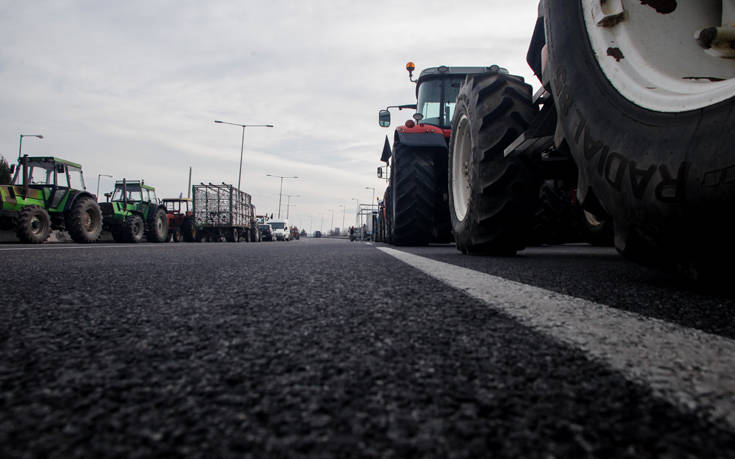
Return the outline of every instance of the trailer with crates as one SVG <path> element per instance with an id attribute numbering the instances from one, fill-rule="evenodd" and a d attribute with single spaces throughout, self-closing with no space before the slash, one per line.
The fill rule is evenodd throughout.
<path id="1" fill-rule="evenodd" d="M 197 228 L 197 241 L 219 241 L 238 242 L 242 240 L 248 241 L 255 221 L 250 195 L 229 184 L 202 184 L 192 186 L 194 220 Z"/>

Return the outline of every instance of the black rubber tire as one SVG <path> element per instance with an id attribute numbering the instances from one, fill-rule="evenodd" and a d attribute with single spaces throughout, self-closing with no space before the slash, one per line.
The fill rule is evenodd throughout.
<path id="1" fill-rule="evenodd" d="M 145 226 L 142 217 L 138 215 L 131 215 L 126 218 L 120 229 L 124 242 L 134 243 L 138 243 L 142 241 L 145 231 Z"/>
<path id="2" fill-rule="evenodd" d="M 392 244 L 392 228 L 393 224 L 392 207 L 392 187 L 390 184 L 386 189 L 384 193 L 385 213 L 386 213 L 384 235 L 384 242 Z"/>
<path id="3" fill-rule="evenodd" d="M 458 249 L 464 253 L 475 254 L 512 255 L 525 247 L 538 197 L 540 184 L 527 160 L 516 156 L 504 157 L 504 149 L 524 131 L 537 111 L 531 100 L 531 87 L 518 78 L 505 74 L 490 72 L 468 77 L 459 92 L 452 123 L 452 135 L 449 148 L 449 205 L 453 231 Z M 466 117 L 469 138 L 469 160 L 467 166 L 467 179 L 469 183 L 469 201 L 465 215 L 459 219 L 455 206 L 452 182 L 454 149 L 458 146 L 455 134 L 462 117 Z"/>
<path id="4" fill-rule="evenodd" d="M 197 237 L 197 229 L 193 217 L 185 217 L 182 223 L 181 230 L 182 235 L 185 242 L 199 242 L 199 239 Z"/>
<path id="5" fill-rule="evenodd" d="M 147 226 L 145 234 L 148 241 L 157 243 L 166 242 L 168 239 L 168 218 L 165 209 L 161 208 L 157 208 L 147 223 Z"/>
<path id="6" fill-rule="evenodd" d="M 544 9 L 548 55 L 548 72 L 560 122 L 579 170 L 579 195 L 586 208 L 588 200 L 598 202 L 614 222 L 616 247 L 624 255 L 645 265 L 674 266 L 696 279 L 719 274 L 735 255 L 735 214 L 729 210 L 735 200 L 734 161 L 731 148 L 735 143 L 735 97 L 702 109 L 675 113 L 658 112 L 642 108 L 625 99 L 611 84 L 599 67 L 587 35 L 580 1 L 547 0 Z"/>
<path id="7" fill-rule="evenodd" d="M 437 213 L 437 206 L 441 201 L 440 190 L 437 190 L 438 175 L 437 171 L 440 167 L 432 150 L 408 147 L 400 143 L 395 143 L 393 154 L 392 185 L 392 214 L 393 218 L 391 240 L 392 244 L 402 246 L 417 246 L 426 245 L 433 241 L 434 237 L 435 214 Z"/>
<path id="8" fill-rule="evenodd" d="M 227 242 L 240 242 L 240 236 L 239 232 L 237 228 L 232 228 L 225 231 L 224 235 L 226 243 Z"/>
<path id="9" fill-rule="evenodd" d="M 98 240 L 102 229 L 102 214 L 98 203 L 92 198 L 88 196 L 83 196 L 76 199 L 66 216 L 66 228 L 72 240 L 78 243 L 91 243 Z"/>
<path id="10" fill-rule="evenodd" d="M 26 207 L 19 211 L 16 221 L 16 233 L 21 242 L 32 244 L 40 244 L 46 241 L 50 235 L 51 231 L 51 223 L 49 213 L 41 206 L 32 205 Z"/>
<path id="11" fill-rule="evenodd" d="M 179 228 L 171 232 L 171 242 L 181 242 L 183 236 L 180 228 Z"/>
<path id="12" fill-rule="evenodd" d="M 612 221 L 608 218 L 603 218 L 588 212 L 583 212 L 582 217 L 582 221 L 585 231 L 584 238 L 586 242 L 596 246 L 614 246 L 614 226 Z"/>

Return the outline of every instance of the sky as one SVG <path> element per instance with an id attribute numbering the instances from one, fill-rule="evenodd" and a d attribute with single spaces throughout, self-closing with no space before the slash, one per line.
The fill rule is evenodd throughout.
<path id="1" fill-rule="evenodd" d="M 378 127 L 377 112 L 388 105 L 415 103 L 415 85 L 409 81 L 405 63 L 415 61 L 417 71 L 433 66 L 502 66 L 538 88 L 539 83 L 524 60 L 537 15 L 537 0 L 382 1 L 361 2 L 332 0 L 287 1 L 99 0 L 0 1 L 0 154 L 13 163 L 18 153 L 20 134 L 42 134 L 44 139 L 23 138 L 23 154 L 59 156 L 82 164 L 88 189 L 95 193 L 99 179 L 100 196 L 112 189 L 115 179 L 143 179 L 157 190 L 159 198 L 185 196 L 190 166 L 193 182 L 237 184 L 242 128 L 213 122 L 219 120 L 241 124 L 273 124 L 275 128 L 246 127 L 241 189 L 251 194 L 258 213 L 278 213 L 280 180 L 266 174 L 300 177 L 284 180 L 281 216 L 286 217 L 286 195 L 290 195 L 289 221 L 309 231 L 353 225 L 357 202 L 365 204 L 382 195 L 387 183 L 376 176 L 384 138 L 413 113 L 395 111 L 390 129 Z"/>

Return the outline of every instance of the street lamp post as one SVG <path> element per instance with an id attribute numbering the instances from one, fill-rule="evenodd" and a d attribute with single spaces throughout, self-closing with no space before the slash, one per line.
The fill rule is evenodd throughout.
<path id="1" fill-rule="evenodd" d="M 293 197 L 300 197 L 300 195 L 286 195 L 287 197 L 287 212 L 286 219 L 290 218 L 289 217 L 290 209 L 290 198 Z"/>
<path id="2" fill-rule="evenodd" d="M 107 177 L 111 178 L 113 177 L 112 175 L 104 174 L 98 174 L 97 187 L 96 195 L 97 197 L 98 202 L 99 200 L 99 196 L 100 182 L 100 178 L 103 177 Z"/>
<path id="3" fill-rule="evenodd" d="M 37 134 L 20 134 L 19 144 L 19 148 L 18 159 L 20 159 L 22 155 L 22 141 L 24 137 L 35 137 L 39 139 L 44 139 L 43 135 Z"/>
<path id="4" fill-rule="evenodd" d="M 328 231 L 332 232 L 334 229 L 333 220 L 334 216 L 334 212 L 333 209 L 329 209 L 329 210 L 331 214 L 331 221 L 330 230 Z"/>
<path id="5" fill-rule="evenodd" d="M 213 121 L 219 124 L 227 124 L 241 127 L 242 131 L 241 150 L 239 171 L 238 178 L 238 186 L 237 188 L 240 192 L 243 156 L 244 148 L 244 143 L 245 127 L 275 127 L 271 124 L 242 124 L 226 122 L 218 120 Z"/>
<path id="6" fill-rule="evenodd" d="M 280 178 L 279 202 L 278 213 L 278 218 L 280 219 L 281 212 L 282 194 L 283 181 L 284 179 L 288 179 L 292 178 L 297 180 L 298 176 L 282 176 L 270 174 L 266 174 L 266 176 Z"/>

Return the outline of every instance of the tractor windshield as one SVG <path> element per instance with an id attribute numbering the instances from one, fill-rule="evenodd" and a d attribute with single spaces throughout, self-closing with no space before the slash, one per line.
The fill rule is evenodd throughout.
<path id="1" fill-rule="evenodd" d="M 127 187 L 127 201 L 141 201 L 143 200 L 142 196 L 141 189 L 137 187 L 135 188 Z M 112 201 L 123 201 L 123 187 L 116 187 L 112 196 Z"/>
<path id="2" fill-rule="evenodd" d="M 430 79 L 420 83 L 418 90 L 417 111 L 423 115 L 422 123 L 434 125 L 443 128 L 450 128 L 456 100 L 460 87 L 464 80 L 464 76 L 438 79 Z"/>

